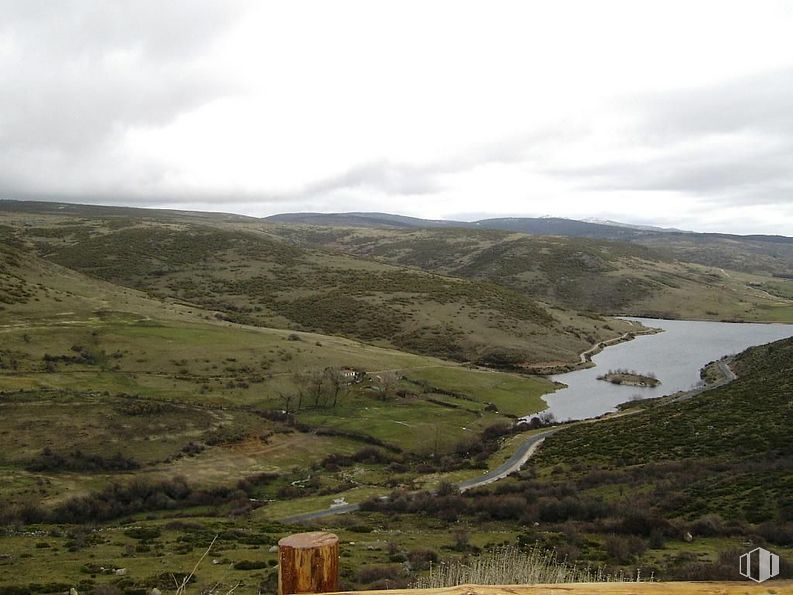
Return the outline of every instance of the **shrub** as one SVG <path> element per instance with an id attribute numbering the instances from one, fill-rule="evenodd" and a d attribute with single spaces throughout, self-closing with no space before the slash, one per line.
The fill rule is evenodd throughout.
<path id="1" fill-rule="evenodd" d="M 454 542 L 454 549 L 458 551 L 464 551 L 469 548 L 470 534 L 464 529 L 458 529 L 453 532 Z"/>
<path id="2" fill-rule="evenodd" d="M 643 510 L 629 511 L 623 518 L 619 526 L 620 532 L 630 534 L 648 537 L 655 532 L 661 535 L 670 534 L 674 531 L 671 524 L 665 519 L 648 511 Z"/>
<path id="3" fill-rule="evenodd" d="M 400 577 L 402 570 L 400 566 L 390 565 L 375 565 L 362 568 L 358 571 L 357 578 L 360 583 L 369 584 L 376 581 L 389 580 L 394 580 Z"/>
<path id="4" fill-rule="evenodd" d="M 418 571 L 424 570 L 430 567 L 430 564 L 438 562 L 439 557 L 436 551 L 429 549 L 421 548 L 412 550 L 407 553 L 407 558 L 413 570 Z"/>
<path id="5" fill-rule="evenodd" d="M 788 547 L 793 546 L 793 523 L 785 523 L 781 524 L 775 523 L 764 523 L 757 528 L 757 533 L 768 542 L 776 545 Z"/>
<path id="6" fill-rule="evenodd" d="M 88 454 L 75 450 L 65 455 L 53 452 L 48 446 L 34 459 L 27 466 L 28 471 L 43 472 L 75 471 L 80 472 L 111 471 L 126 471 L 140 468 L 140 464 L 132 458 L 128 458 L 119 453 L 107 457 L 97 454 Z"/>
<path id="7" fill-rule="evenodd" d="M 623 536 L 614 535 L 607 537 L 604 546 L 607 554 L 616 564 L 627 564 L 631 563 L 645 552 L 647 548 L 646 543 L 642 539 L 635 536 Z"/>
<path id="8" fill-rule="evenodd" d="M 49 516 L 48 520 L 58 523 L 70 523 L 101 522 L 137 513 L 161 510 L 169 510 L 194 506 L 214 506 L 244 502 L 248 503 L 248 495 L 243 491 L 235 488 L 223 487 L 199 490 L 189 485 L 184 478 L 177 477 L 170 480 L 159 480 L 137 479 L 125 484 L 113 484 L 98 492 L 85 496 L 76 497 L 66 501 L 56 507 Z"/>
<path id="9" fill-rule="evenodd" d="M 133 527 L 124 531 L 125 535 L 131 538 L 139 540 L 152 540 L 161 536 L 161 530 L 157 527 Z"/>
<path id="10" fill-rule="evenodd" d="M 488 513 L 491 518 L 501 520 L 517 520 L 525 510 L 527 506 L 527 502 L 523 497 L 517 496 L 504 496 L 500 497 L 494 496 L 488 496 L 481 500 L 475 501 L 482 509 Z"/>
<path id="11" fill-rule="evenodd" d="M 702 516 L 695 520 L 692 526 L 693 533 L 697 535 L 708 537 L 723 535 L 725 532 L 725 523 L 721 516 L 717 514 L 708 514 Z"/>
<path id="12" fill-rule="evenodd" d="M 483 440 L 487 441 L 491 441 L 501 437 L 512 433 L 512 426 L 506 422 L 494 424 L 486 428 L 482 433 Z"/>
<path id="13" fill-rule="evenodd" d="M 267 568 L 268 564 L 267 561 L 261 561 L 242 560 L 234 562 L 233 567 L 236 570 L 256 570 L 260 569 Z"/>

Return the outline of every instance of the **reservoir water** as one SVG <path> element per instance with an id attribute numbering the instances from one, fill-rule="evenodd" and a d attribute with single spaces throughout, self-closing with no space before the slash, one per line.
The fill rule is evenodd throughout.
<path id="1" fill-rule="evenodd" d="M 615 410 L 618 404 L 632 400 L 636 396 L 643 398 L 658 397 L 694 387 L 700 383 L 699 372 L 704 365 L 723 356 L 738 353 L 750 347 L 793 336 L 793 325 L 779 324 L 756 324 L 628 318 L 645 326 L 663 329 L 661 333 L 638 336 L 632 340 L 608 347 L 592 358 L 595 367 L 552 376 L 552 380 L 564 383 L 568 386 L 544 397 L 550 410 L 559 421 L 591 418 Z M 657 388 L 644 388 L 612 384 L 596 378 L 609 370 L 618 368 L 632 370 L 640 373 L 653 372 L 662 383 Z"/>

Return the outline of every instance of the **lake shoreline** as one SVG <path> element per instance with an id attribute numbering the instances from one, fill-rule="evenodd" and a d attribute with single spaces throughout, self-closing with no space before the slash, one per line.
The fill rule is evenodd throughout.
<path id="1" fill-rule="evenodd" d="M 633 340 L 638 336 L 650 335 L 664 332 L 662 329 L 644 326 L 643 324 L 639 323 L 636 329 L 626 332 L 619 336 L 596 343 L 588 349 L 579 353 L 579 361 L 574 363 L 554 364 L 535 364 L 520 368 L 521 372 L 539 376 L 548 377 L 593 367 L 592 358 L 602 352 L 605 348 L 609 347 Z M 635 325 L 635 321 L 625 318 L 621 318 Z"/>
<path id="2" fill-rule="evenodd" d="M 631 323 L 644 327 L 629 337 L 625 334 L 617 340 L 601 342 L 592 348 L 586 363 L 547 377 L 560 388 L 542 397 L 548 405 L 544 411 L 553 414 L 558 421 L 590 419 L 611 412 L 618 411 L 620 405 L 636 399 L 657 398 L 697 388 L 701 382 L 700 371 L 708 363 L 749 348 L 793 336 L 793 324 L 731 322 L 625 318 Z M 662 383 L 656 386 L 635 386 L 606 382 L 597 379 L 608 369 L 652 370 Z"/>

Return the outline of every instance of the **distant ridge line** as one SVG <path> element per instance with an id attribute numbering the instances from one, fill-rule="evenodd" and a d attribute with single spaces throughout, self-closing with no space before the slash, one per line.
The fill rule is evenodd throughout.
<path id="1" fill-rule="evenodd" d="M 685 237 L 736 238 L 775 243 L 793 243 L 793 237 L 781 235 L 748 234 L 744 235 L 718 232 L 698 232 L 613 222 L 599 222 L 553 217 L 514 217 L 488 218 L 470 222 L 454 220 L 425 219 L 379 212 L 350 212 L 336 213 L 299 212 L 279 214 L 263 218 L 264 221 L 276 223 L 371 228 L 429 229 L 449 228 L 488 229 L 538 235 L 554 235 L 619 240 L 630 240 L 642 238 Z"/>
<path id="2" fill-rule="evenodd" d="M 612 221 L 588 221 L 556 217 L 511 217 L 487 218 L 471 222 L 455 220 L 429 219 L 379 212 L 355 212 L 333 213 L 305 212 L 283 213 L 261 218 L 233 213 L 224 212 L 74 203 L 61 201 L 25 200 L 3 197 L 0 201 L 0 211 L 42 213 L 69 213 L 74 215 L 119 217 L 130 216 L 144 217 L 161 216 L 165 217 L 188 216 L 205 220 L 216 219 L 228 221 L 251 222 L 259 221 L 271 223 L 370 228 L 413 229 L 438 229 L 442 228 L 485 229 L 535 235 L 559 236 L 624 241 L 672 238 L 684 238 L 689 240 L 721 238 L 783 244 L 793 244 L 793 237 L 781 235 L 749 234 L 744 235 L 719 232 L 699 232 L 630 224 Z"/>

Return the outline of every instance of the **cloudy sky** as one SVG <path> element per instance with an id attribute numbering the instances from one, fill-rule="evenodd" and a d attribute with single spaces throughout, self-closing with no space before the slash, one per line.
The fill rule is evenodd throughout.
<path id="1" fill-rule="evenodd" d="M 229 211 L 259 216 L 292 211 L 385 211 L 425 217 L 472 219 L 487 215 L 542 215 L 611 219 L 700 230 L 793 234 L 793 3 L 762 1 L 544 1 L 304 1 L 262 2 L 188 0 L 80 1 L 0 0 L 0 197 Z"/>

